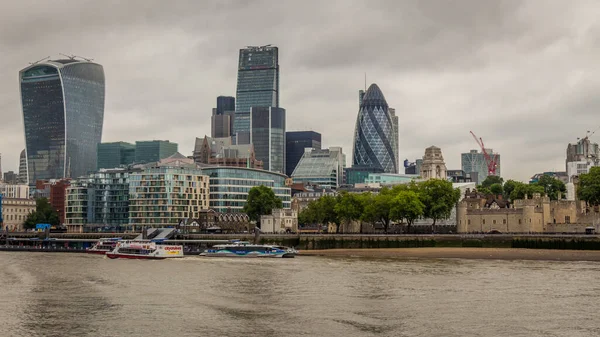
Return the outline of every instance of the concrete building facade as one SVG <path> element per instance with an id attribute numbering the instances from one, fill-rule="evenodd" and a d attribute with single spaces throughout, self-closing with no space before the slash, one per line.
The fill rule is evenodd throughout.
<path id="1" fill-rule="evenodd" d="M 435 179 L 440 179 L 447 180 L 447 171 L 442 152 L 440 148 L 435 146 L 431 146 L 425 150 L 421 167 L 420 175 L 424 180 Z"/>
<path id="2" fill-rule="evenodd" d="M 260 220 L 261 228 L 261 232 L 266 233 L 298 233 L 298 212 L 293 209 L 273 209 L 271 215 L 262 215 Z"/>
<path id="3" fill-rule="evenodd" d="M 10 198 L 2 197 L 1 200 L 2 205 L 1 218 L 3 219 L 2 230 L 15 231 L 22 231 L 25 229 L 23 225 L 28 215 L 36 210 L 36 200 L 25 198 Z"/>

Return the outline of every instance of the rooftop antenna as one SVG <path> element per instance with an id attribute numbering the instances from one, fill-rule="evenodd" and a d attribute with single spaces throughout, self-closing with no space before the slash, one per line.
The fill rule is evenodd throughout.
<path id="1" fill-rule="evenodd" d="M 94 60 L 94 59 L 82 57 L 83 56 L 75 56 L 74 54 L 74 57 L 77 57 L 82 59 L 88 62 L 90 62 Z"/>
<path id="2" fill-rule="evenodd" d="M 49 56 L 46 57 L 34 62 L 29 62 L 30 65 L 34 65 L 45 60 L 49 59 L 51 57 Z"/>
<path id="3" fill-rule="evenodd" d="M 68 55 L 61 53 L 58 54 L 66 57 L 72 60 L 74 60 L 75 56 L 76 55 Z"/>

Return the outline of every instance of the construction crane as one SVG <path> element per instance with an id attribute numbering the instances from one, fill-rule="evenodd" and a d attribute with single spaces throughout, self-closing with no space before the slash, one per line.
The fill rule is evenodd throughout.
<path id="1" fill-rule="evenodd" d="M 471 134 L 477 143 L 480 147 L 484 156 L 488 170 L 488 175 L 492 176 L 496 175 L 497 159 L 497 154 L 493 154 L 493 157 L 488 154 L 481 137 L 477 137 L 471 130 L 470 132 Z"/>

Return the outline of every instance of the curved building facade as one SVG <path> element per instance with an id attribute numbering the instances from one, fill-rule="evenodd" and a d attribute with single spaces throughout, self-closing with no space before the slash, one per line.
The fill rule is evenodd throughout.
<path id="1" fill-rule="evenodd" d="M 376 84 L 372 84 L 361 98 L 361 102 L 355 129 L 353 151 L 353 166 L 359 166 L 375 168 L 380 168 L 386 173 L 398 173 L 398 165 L 396 145 L 398 140 L 394 140 L 396 133 L 394 129 L 394 122 L 387 103 L 383 94 Z"/>
<path id="2" fill-rule="evenodd" d="M 102 66 L 95 63 L 71 59 L 37 62 L 19 72 L 21 100 L 25 133 L 27 168 L 27 182 L 33 186 L 37 180 L 82 176 L 96 169 L 96 149 L 101 140 L 104 111 L 105 89 L 105 80 Z"/>

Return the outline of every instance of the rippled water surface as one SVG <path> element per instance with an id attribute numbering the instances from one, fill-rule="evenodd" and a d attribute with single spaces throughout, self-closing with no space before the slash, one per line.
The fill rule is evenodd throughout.
<path id="1" fill-rule="evenodd" d="M 2 336 L 393 336 L 600 336 L 600 264 L 591 262 L 499 261 L 487 260 L 406 260 L 309 257 L 266 260 L 188 257 L 178 260 L 149 261 L 113 260 L 91 255 L 1 252 L 0 257 L 0 321 L 3 327 Z"/>

